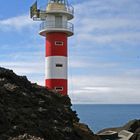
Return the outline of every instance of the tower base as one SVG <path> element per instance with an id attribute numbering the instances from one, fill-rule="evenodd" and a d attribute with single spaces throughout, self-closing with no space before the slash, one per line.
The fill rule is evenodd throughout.
<path id="1" fill-rule="evenodd" d="M 58 92 L 63 95 L 67 95 L 67 80 L 63 79 L 49 79 L 45 80 L 45 86 L 49 89 L 54 90 Z"/>

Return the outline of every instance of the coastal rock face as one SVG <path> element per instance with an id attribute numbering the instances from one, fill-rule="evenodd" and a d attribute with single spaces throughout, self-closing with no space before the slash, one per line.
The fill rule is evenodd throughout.
<path id="1" fill-rule="evenodd" d="M 140 120 L 133 120 L 129 122 L 128 123 L 121 127 L 111 128 L 104 129 L 98 132 L 98 134 L 108 131 L 115 131 L 119 133 L 120 131 L 125 130 L 129 131 L 130 132 L 134 133 L 134 135 L 129 139 L 132 140 L 140 140 Z"/>
<path id="2" fill-rule="evenodd" d="M 47 89 L 36 84 L 31 84 L 25 76 L 17 76 L 13 71 L 2 68 L 0 68 L 0 140 L 99 140 L 98 136 L 94 135 L 92 131 L 85 125 L 79 123 L 79 119 L 75 111 L 72 111 L 71 107 L 71 103 L 69 97 L 58 94 L 48 90 Z"/>
<path id="3" fill-rule="evenodd" d="M 131 121 L 123 127 L 127 129 L 129 129 L 127 130 L 134 133 L 134 134 L 130 140 L 140 140 L 140 120 L 135 120 Z"/>

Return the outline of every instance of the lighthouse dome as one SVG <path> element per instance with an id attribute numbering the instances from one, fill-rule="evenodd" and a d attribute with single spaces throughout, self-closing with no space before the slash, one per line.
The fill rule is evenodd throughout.
<path id="1" fill-rule="evenodd" d="M 48 13 L 48 11 L 57 10 L 64 10 L 65 12 L 66 8 L 66 4 L 67 5 L 65 0 L 49 0 L 49 1 L 46 9 Z"/>
<path id="2" fill-rule="evenodd" d="M 68 19 L 69 20 L 73 18 L 74 14 L 74 8 L 73 7 L 69 5 L 67 0 L 49 0 L 46 8 L 46 13 L 49 14 L 56 14 L 54 13 L 58 14 L 62 14 L 65 15 L 63 14 L 67 15 Z"/>

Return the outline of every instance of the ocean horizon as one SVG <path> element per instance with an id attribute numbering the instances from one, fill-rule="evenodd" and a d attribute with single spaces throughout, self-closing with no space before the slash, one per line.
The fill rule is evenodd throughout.
<path id="1" fill-rule="evenodd" d="M 140 104 L 73 104 L 72 108 L 77 112 L 79 119 L 80 117 L 80 122 L 83 123 L 87 124 L 91 130 L 95 133 L 96 133 L 101 130 L 107 128 L 117 127 L 122 126 L 128 122 L 135 119 L 140 119 Z"/>

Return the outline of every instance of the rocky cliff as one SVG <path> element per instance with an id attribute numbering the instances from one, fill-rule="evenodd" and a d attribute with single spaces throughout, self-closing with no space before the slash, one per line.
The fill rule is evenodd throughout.
<path id="1" fill-rule="evenodd" d="M 79 123 L 79 119 L 75 111 L 72 111 L 71 106 L 71 102 L 69 97 L 58 94 L 48 90 L 47 89 L 36 84 L 32 84 L 25 76 L 17 76 L 13 71 L 2 68 L 0 68 L 0 140 L 99 140 L 98 136 L 94 135 L 92 131 L 87 127 L 89 126 Z"/>

